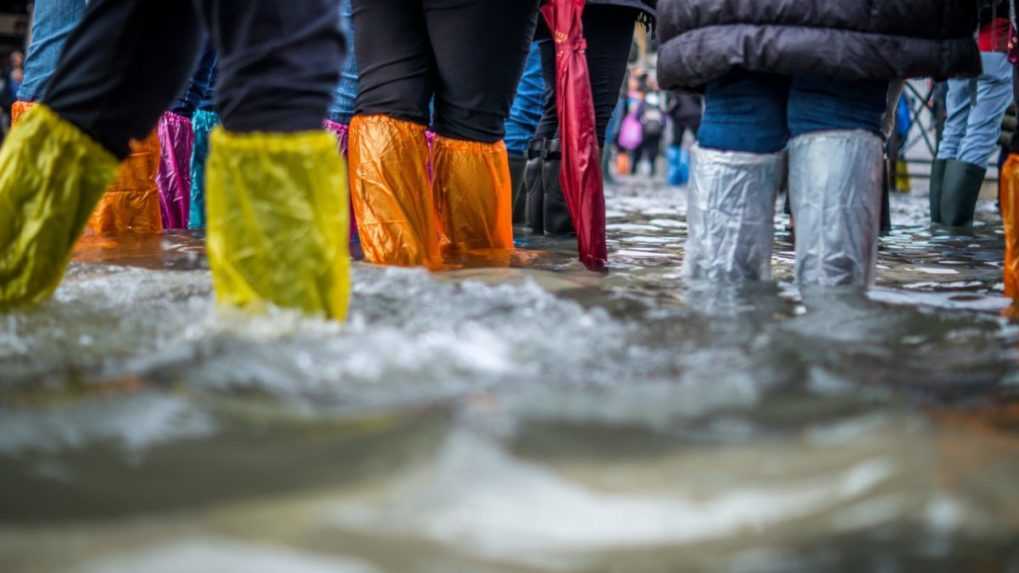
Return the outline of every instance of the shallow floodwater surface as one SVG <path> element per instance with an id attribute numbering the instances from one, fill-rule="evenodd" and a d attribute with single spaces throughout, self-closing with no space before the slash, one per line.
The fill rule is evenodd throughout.
<path id="1" fill-rule="evenodd" d="M 340 325 L 277 311 L 259 317 L 215 308 L 200 236 L 176 233 L 154 238 L 85 239 L 56 299 L 33 311 L 0 317 L 0 568 L 5 572 L 378 572 L 1019 571 L 1019 329 L 1007 320 L 1001 289 L 1002 235 L 993 204 L 981 205 L 980 224 L 965 236 L 927 227 L 924 196 L 893 197 L 895 232 L 882 240 L 879 283 L 867 298 L 841 292 L 801 295 L 790 283 L 793 256 L 785 217 L 779 217 L 774 283 L 734 289 L 684 283 L 680 273 L 685 226 L 684 191 L 631 182 L 608 193 L 611 273 L 591 275 L 573 260 L 573 242 L 521 235 L 511 269 L 466 269 L 440 274 L 357 265 L 350 321 Z"/>

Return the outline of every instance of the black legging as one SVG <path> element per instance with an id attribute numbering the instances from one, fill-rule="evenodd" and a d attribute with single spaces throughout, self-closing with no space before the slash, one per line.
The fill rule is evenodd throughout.
<path id="1" fill-rule="evenodd" d="M 607 128 L 619 96 L 620 88 L 625 75 L 636 22 L 640 12 L 632 8 L 607 5 L 588 5 L 583 16 L 583 25 L 587 44 L 586 57 L 588 65 L 594 102 L 597 136 L 599 145 L 603 147 Z M 543 20 L 538 27 L 535 37 L 540 46 L 546 90 L 545 112 L 536 131 L 536 139 L 550 139 L 556 137 L 558 132 L 558 122 L 555 89 L 556 82 L 555 45 Z"/>
<path id="2" fill-rule="evenodd" d="M 120 158 L 128 156 L 130 139 L 143 139 L 154 129 L 159 117 L 185 89 L 201 54 L 206 31 L 210 33 L 220 57 L 216 101 L 225 129 L 237 132 L 267 131 L 288 132 L 318 129 L 330 103 L 346 48 L 339 27 L 339 0 L 301 0 L 295 3 L 273 0 L 92 0 L 83 20 L 70 37 L 42 101 Z"/>
<path id="3" fill-rule="evenodd" d="M 385 115 L 424 125 L 431 123 L 435 132 L 443 137 L 492 143 L 503 139 L 504 126 L 527 53 L 537 16 L 537 0 L 352 0 L 353 21 L 359 70 L 359 91 L 356 115 Z M 434 96 L 434 121 L 430 122 L 430 106 Z"/>

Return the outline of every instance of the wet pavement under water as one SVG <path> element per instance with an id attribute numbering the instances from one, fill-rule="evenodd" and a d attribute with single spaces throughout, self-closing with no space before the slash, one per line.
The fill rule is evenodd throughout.
<path id="1" fill-rule="evenodd" d="M 683 190 L 632 181 L 609 190 L 610 274 L 588 274 L 573 258 L 573 242 L 520 235 L 512 269 L 464 269 L 441 274 L 355 265 L 351 319 L 341 325 L 275 311 L 261 317 L 215 308 L 200 236 L 180 232 L 147 238 L 85 239 L 55 300 L 34 311 L 0 317 L 0 570 L 7 572 L 329 572 L 1019 571 L 1019 329 L 1003 317 L 1001 227 L 992 203 L 981 204 L 977 228 L 966 235 L 928 228 L 924 195 L 893 197 L 895 232 L 882 241 L 878 285 L 867 298 L 835 292 L 802 298 L 790 283 L 793 255 L 785 218 L 779 217 L 774 284 L 735 288 L 686 284 L 679 273 L 685 231 Z"/>

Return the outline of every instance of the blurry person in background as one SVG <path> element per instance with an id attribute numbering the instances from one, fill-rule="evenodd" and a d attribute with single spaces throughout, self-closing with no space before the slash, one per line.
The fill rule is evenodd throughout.
<path id="1" fill-rule="evenodd" d="M 5 114 L 10 118 L 13 105 L 17 98 L 17 94 L 24 79 L 24 57 L 21 51 L 15 51 L 10 54 L 6 67 L 3 72 L 3 80 L 2 103 Z"/>
<path id="2" fill-rule="evenodd" d="M 667 122 L 661 94 L 655 91 L 649 91 L 643 96 L 643 101 L 639 104 L 636 112 L 642 129 L 642 139 L 640 144 L 634 152 L 634 156 L 631 165 L 631 176 L 639 173 L 641 162 L 646 159 L 650 167 L 649 173 L 652 178 L 657 174 L 657 160 L 661 152 L 661 145 Z"/>

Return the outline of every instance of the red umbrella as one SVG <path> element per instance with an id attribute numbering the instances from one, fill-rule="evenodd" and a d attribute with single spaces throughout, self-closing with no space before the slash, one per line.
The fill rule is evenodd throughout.
<path id="1" fill-rule="evenodd" d="M 605 235 L 605 206 L 598 140 L 596 136 L 594 104 L 585 52 L 587 47 L 581 19 L 587 0 L 550 0 L 540 9 L 556 43 L 556 92 L 562 156 L 560 182 L 577 234 L 580 259 L 589 270 L 604 270 L 608 262 Z"/>

